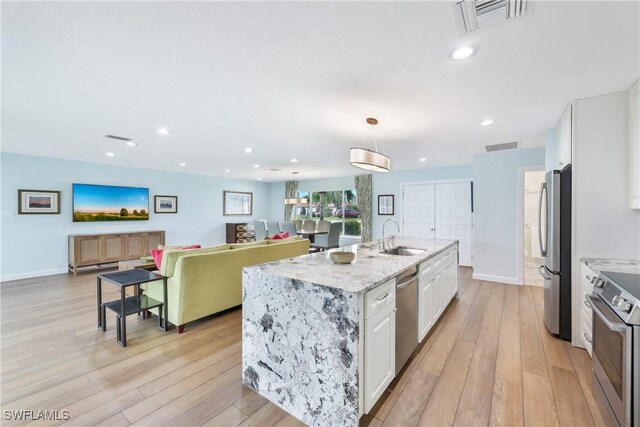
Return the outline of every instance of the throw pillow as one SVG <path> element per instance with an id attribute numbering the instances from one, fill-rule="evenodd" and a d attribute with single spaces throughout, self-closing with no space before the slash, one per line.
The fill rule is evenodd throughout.
<path id="1" fill-rule="evenodd" d="M 190 245 L 186 246 L 170 247 L 166 246 L 162 249 L 151 249 L 150 254 L 153 258 L 156 265 L 158 269 L 161 269 L 162 260 L 163 254 L 165 250 L 174 249 L 180 249 L 184 250 L 197 249 L 201 248 L 201 245 Z"/>
<path id="2" fill-rule="evenodd" d="M 289 238 L 289 232 L 281 232 L 283 233 L 275 234 L 272 236 L 271 237 L 272 240 L 279 240 Z"/>

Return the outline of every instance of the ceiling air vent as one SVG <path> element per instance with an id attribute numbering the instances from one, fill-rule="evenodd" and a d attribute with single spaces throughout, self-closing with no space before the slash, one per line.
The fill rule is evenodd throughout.
<path id="1" fill-rule="evenodd" d="M 518 143 L 519 142 L 515 141 L 514 142 L 510 142 L 485 146 L 487 152 L 501 151 L 504 150 L 515 149 L 518 147 Z"/>
<path id="2" fill-rule="evenodd" d="M 131 140 L 133 139 L 124 137 L 112 135 L 105 135 L 106 138 L 115 139 L 115 140 L 124 141 L 133 141 Z"/>
<path id="3" fill-rule="evenodd" d="M 470 33 L 495 22 L 503 22 L 509 19 L 524 15 L 527 9 L 527 0 L 456 0 L 452 5 L 452 10 L 457 27 L 460 34 Z"/>

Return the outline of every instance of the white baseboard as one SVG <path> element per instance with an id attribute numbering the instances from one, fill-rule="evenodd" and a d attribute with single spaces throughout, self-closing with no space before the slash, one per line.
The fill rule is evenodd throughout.
<path id="1" fill-rule="evenodd" d="M 493 275 L 479 274 L 474 272 L 471 277 L 476 280 L 487 281 L 509 284 L 518 285 L 522 285 L 517 278 L 511 277 L 497 276 Z"/>
<path id="2" fill-rule="evenodd" d="M 4 275 L 0 276 L 0 282 L 5 282 L 30 278 L 46 276 L 60 274 L 69 272 L 67 268 L 58 268 L 56 269 L 44 270 L 32 272 L 28 272 L 15 274 Z"/>

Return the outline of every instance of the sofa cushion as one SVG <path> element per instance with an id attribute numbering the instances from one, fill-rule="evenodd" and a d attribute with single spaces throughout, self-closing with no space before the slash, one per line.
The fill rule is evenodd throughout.
<path id="1" fill-rule="evenodd" d="M 201 254 L 220 251 L 229 249 L 229 244 L 223 244 L 215 246 L 196 249 L 166 249 L 163 254 L 162 262 L 162 266 L 160 269 L 160 273 L 169 277 L 173 276 L 175 268 L 175 265 L 180 256 L 181 256 L 188 252 L 190 254 Z"/>
<path id="2" fill-rule="evenodd" d="M 229 249 L 241 249 L 251 247 L 259 246 L 263 246 L 267 244 L 268 243 L 264 240 L 260 240 L 260 241 L 251 242 L 247 243 L 241 243 L 233 244 L 229 245 Z"/>
<path id="3" fill-rule="evenodd" d="M 302 240 L 302 237 L 298 236 L 287 237 L 289 238 L 279 239 L 272 239 L 267 241 L 267 245 L 280 244 L 295 241 Z"/>

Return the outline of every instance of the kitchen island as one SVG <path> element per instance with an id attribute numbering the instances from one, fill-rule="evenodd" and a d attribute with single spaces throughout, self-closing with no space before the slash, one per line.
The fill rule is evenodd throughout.
<path id="1" fill-rule="evenodd" d="M 349 264 L 334 264 L 329 258 L 329 251 L 245 268 L 243 272 L 243 352 L 242 367 L 244 384 L 309 425 L 357 425 L 361 415 L 368 412 L 396 375 L 395 357 L 396 277 L 408 269 L 418 267 L 417 306 L 418 340 L 422 340 L 457 292 L 457 241 L 412 238 L 397 236 L 393 245 L 423 250 L 413 255 L 394 255 L 381 253 L 381 242 L 373 242 L 341 248 L 355 253 L 355 260 Z"/>

